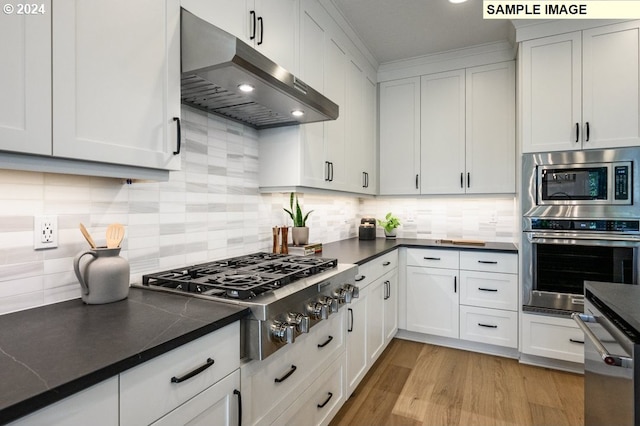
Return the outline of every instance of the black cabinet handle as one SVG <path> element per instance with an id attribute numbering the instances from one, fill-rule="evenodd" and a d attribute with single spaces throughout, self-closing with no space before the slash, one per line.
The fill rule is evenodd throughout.
<path id="1" fill-rule="evenodd" d="M 496 264 L 499 262 L 495 261 L 488 261 L 478 260 L 478 263 L 485 264 Z"/>
<path id="2" fill-rule="evenodd" d="M 328 164 L 328 181 L 331 182 L 334 180 L 334 172 L 333 163 L 331 162 L 327 162 Z"/>
<path id="3" fill-rule="evenodd" d="M 317 344 L 318 349 L 319 348 L 323 348 L 329 344 L 333 339 L 333 336 L 329 335 L 327 340 L 323 343 L 321 344 Z"/>
<path id="4" fill-rule="evenodd" d="M 579 141 L 579 123 L 576 123 L 576 138 L 575 143 L 578 143 Z"/>
<path id="5" fill-rule="evenodd" d="M 330 163 L 329 161 L 325 161 L 326 170 L 325 181 L 330 181 Z"/>
<path id="6" fill-rule="evenodd" d="M 261 45 L 263 43 L 264 27 L 263 19 L 262 17 L 258 17 L 258 19 L 257 19 L 260 26 L 260 37 L 258 42 L 257 45 Z"/>
<path id="7" fill-rule="evenodd" d="M 470 188 L 470 172 L 468 172 L 467 175 L 467 188 Z"/>
<path id="8" fill-rule="evenodd" d="M 353 310 L 352 308 L 348 308 L 348 310 L 350 317 L 350 324 L 347 331 L 349 332 L 353 332 L 354 321 Z"/>
<path id="9" fill-rule="evenodd" d="M 483 288 L 479 287 L 478 290 L 482 291 L 491 292 L 496 292 L 499 290 L 495 289 Z"/>
<path id="10" fill-rule="evenodd" d="M 180 118 L 178 117 L 173 117 L 173 121 L 176 121 L 177 125 L 177 150 L 172 153 L 176 155 L 180 154 L 181 148 L 181 125 Z"/>
<path id="11" fill-rule="evenodd" d="M 321 404 L 317 404 L 317 408 L 324 408 L 331 399 L 333 395 L 331 392 L 328 392 L 328 398 Z"/>
<path id="12" fill-rule="evenodd" d="M 388 266 L 392 263 L 389 261 L 387 261 L 383 263 L 382 266 Z"/>
<path id="13" fill-rule="evenodd" d="M 454 276 L 454 293 L 457 293 L 457 276 Z"/>
<path id="14" fill-rule="evenodd" d="M 238 426 L 242 426 L 242 399 L 240 390 L 234 389 L 233 394 L 238 396 Z"/>
<path id="15" fill-rule="evenodd" d="M 274 379 L 275 383 L 279 383 L 283 382 L 291 376 L 297 369 L 298 368 L 294 365 L 292 365 L 290 370 L 283 376 L 280 378 L 276 378 Z"/>
<path id="16" fill-rule="evenodd" d="M 419 174 L 416 174 L 415 181 L 415 188 L 418 189 L 419 189 Z"/>
<path id="17" fill-rule="evenodd" d="M 355 278 L 355 281 L 358 282 L 359 282 L 365 279 L 367 277 L 363 275 L 358 278 Z"/>
<path id="18" fill-rule="evenodd" d="M 438 257 L 423 257 L 423 259 L 428 260 L 434 260 L 439 261 L 442 259 Z"/>
<path id="19" fill-rule="evenodd" d="M 180 383 L 185 381 L 197 375 L 210 367 L 214 364 L 214 360 L 212 358 L 208 358 L 205 363 L 201 366 L 196 368 L 183 376 L 179 377 L 175 376 L 171 378 L 171 383 Z"/>
<path id="20" fill-rule="evenodd" d="M 590 129 L 589 122 L 586 122 L 586 142 L 588 142 L 590 138 Z"/>
<path id="21" fill-rule="evenodd" d="M 250 36 L 250 40 L 254 40 L 256 36 L 256 14 L 254 10 L 252 10 L 248 13 L 250 13 L 250 18 L 252 22 L 252 32 Z"/>
<path id="22" fill-rule="evenodd" d="M 464 188 L 464 174 L 462 171 L 460 174 L 460 188 Z"/>
<path id="23" fill-rule="evenodd" d="M 579 340 L 570 338 L 569 341 L 573 343 L 584 344 L 584 341 L 583 340 Z"/>
<path id="24" fill-rule="evenodd" d="M 497 325 L 492 325 L 480 323 L 478 323 L 478 327 L 479 326 L 487 328 L 494 328 L 494 329 L 498 327 Z"/>

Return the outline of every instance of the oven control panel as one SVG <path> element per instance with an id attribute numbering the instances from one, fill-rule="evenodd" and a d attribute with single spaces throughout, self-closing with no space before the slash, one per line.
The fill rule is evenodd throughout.
<path id="1" fill-rule="evenodd" d="M 636 220 L 584 220 L 562 219 L 531 219 L 531 230 L 551 230 L 584 231 L 595 232 L 593 231 L 610 232 L 623 232 L 627 233 L 640 231 L 640 221 Z"/>

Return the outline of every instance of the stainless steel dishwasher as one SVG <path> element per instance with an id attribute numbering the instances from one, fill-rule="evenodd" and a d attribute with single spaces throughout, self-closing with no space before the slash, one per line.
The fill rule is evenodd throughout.
<path id="1" fill-rule="evenodd" d="M 638 330 L 615 310 L 620 306 L 612 305 L 612 300 L 599 294 L 601 289 L 606 297 L 606 291 L 619 291 L 618 297 L 638 306 L 639 300 L 626 300 L 629 287 L 636 291 L 637 286 L 627 286 L 618 284 L 613 287 L 598 286 L 605 283 L 593 283 L 586 281 L 585 286 L 585 305 L 584 314 L 573 313 L 572 317 L 585 334 L 585 356 L 584 367 L 585 399 L 585 426 L 616 425 L 631 425 L 640 426 L 639 397 L 638 360 L 637 355 L 640 344 Z"/>

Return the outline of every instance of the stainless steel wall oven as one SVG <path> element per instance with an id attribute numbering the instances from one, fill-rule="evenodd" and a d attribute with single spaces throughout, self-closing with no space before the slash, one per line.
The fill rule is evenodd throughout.
<path id="1" fill-rule="evenodd" d="M 584 280 L 631 284 L 638 284 L 640 277 L 640 208 L 638 204 L 640 185 L 638 185 L 640 148 L 551 153 L 545 154 L 525 154 L 523 158 L 523 231 L 522 248 L 523 270 L 523 310 L 556 315 L 569 315 L 573 312 L 582 312 L 584 303 Z"/>

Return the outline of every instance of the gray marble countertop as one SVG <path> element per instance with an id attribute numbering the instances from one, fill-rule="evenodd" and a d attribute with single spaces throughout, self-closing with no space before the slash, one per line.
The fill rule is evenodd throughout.
<path id="1" fill-rule="evenodd" d="M 79 299 L 54 304 L 0 316 L 0 424 L 4 424 L 64 398 L 240 319 L 249 312 L 248 308 L 190 297 L 132 288 L 128 298 L 122 301 L 101 305 L 86 305 Z"/>
<path id="2" fill-rule="evenodd" d="M 474 250 L 495 251 L 517 253 L 519 249 L 512 243 L 507 243 L 487 242 L 484 246 L 440 243 L 436 240 L 426 239 L 395 239 L 377 238 L 373 240 L 359 240 L 357 237 L 345 240 L 323 244 L 323 251 L 316 255 L 321 257 L 336 258 L 341 263 L 363 264 L 399 247 L 420 248 L 434 248 L 456 250 Z"/>

